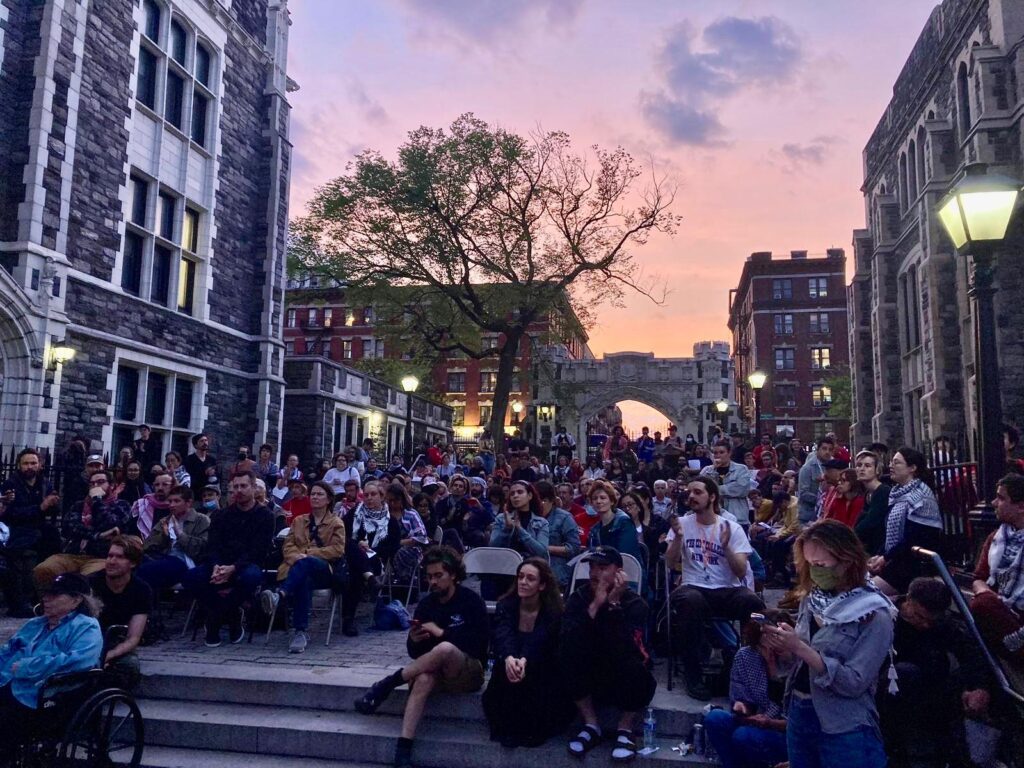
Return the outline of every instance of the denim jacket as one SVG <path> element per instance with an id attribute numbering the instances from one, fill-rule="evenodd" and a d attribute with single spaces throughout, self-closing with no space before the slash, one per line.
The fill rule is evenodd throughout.
<path id="1" fill-rule="evenodd" d="M 523 553 L 526 557 L 534 556 L 549 560 L 547 547 L 549 543 L 549 525 L 546 519 L 537 515 L 532 516 L 526 528 L 522 527 L 506 529 L 504 525 L 504 517 L 499 515 L 490 536 L 490 546 L 511 548 Z"/>
<path id="2" fill-rule="evenodd" d="M 549 530 L 549 546 L 565 546 L 567 551 L 566 556 L 550 555 L 550 564 L 560 584 L 564 587 L 568 585 L 572 570 L 568 564 L 581 550 L 581 545 L 578 526 L 570 513 L 558 507 L 552 509 L 547 519 Z"/>
<path id="3" fill-rule="evenodd" d="M 23 705 L 33 709 L 37 708 L 39 689 L 49 677 L 62 673 L 85 671 L 98 666 L 103 646 L 103 637 L 97 620 L 76 611 L 63 618 L 56 628 L 51 631 L 48 627 L 48 618 L 40 617 L 28 621 L 0 650 L 0 687 L 10 684 L 13 696 Z M 13 673 L 11 668 L 16 662 L 19 668 Z"/>

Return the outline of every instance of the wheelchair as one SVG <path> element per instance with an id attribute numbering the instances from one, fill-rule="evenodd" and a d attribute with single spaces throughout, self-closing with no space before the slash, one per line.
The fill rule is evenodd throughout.
<path id="1" fill-rule="evenodd" d="M 38 718 L 31 737 L 17 747 L 10 764 L 13 768 L 70 768 L 75 765 L 90 768 L 137 768 L 141 764 L 144 745 L 144 726 L 139 708 L 131 693 L 113 684 L 102 666 L 96 669 L 54 675 L 46 680 L 38 694 Z M 110 626 L 105 636 L 103 656 L 127 635 L 127 627 L 122 625 Z"/>

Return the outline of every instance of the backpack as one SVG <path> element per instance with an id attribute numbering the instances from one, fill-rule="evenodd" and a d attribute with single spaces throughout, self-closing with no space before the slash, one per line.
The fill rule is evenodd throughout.
<path id="1" fill-rule="evenodd" d="M 374 610 L 374 627 L 379 630 L 387 631 L 408 630 L 411 625 L 411 618 L 408 611 L 401 601 L 395 600 L 388 601 L 386 597 L 381 596 L 376 603 Z"/>

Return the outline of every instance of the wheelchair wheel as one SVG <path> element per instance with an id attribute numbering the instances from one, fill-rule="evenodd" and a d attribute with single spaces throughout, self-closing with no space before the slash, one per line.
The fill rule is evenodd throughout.
<path id="1" fill-rule="evenodd" d="M 122 766 L 129 768 L 138 768 L 141 762 L 144 743 L 143 720 L 137 704 L 130 695 L 120 689 L 104 689 L 91 696 L 77 711 L 68 726 L 58 750 L 57 767 L 64 768 L 75 766 L 85 766 L 99 768 Z"/>

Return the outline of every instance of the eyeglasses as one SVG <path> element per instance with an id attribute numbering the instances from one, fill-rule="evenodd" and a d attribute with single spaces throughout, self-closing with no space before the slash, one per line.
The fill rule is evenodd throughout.
<path id="1" fill-rule="evenodd" d="M 108 481 L 105 478 L 97 480 L 89 480 L 89 486 L 98 486 L 107 484 Z"/>

